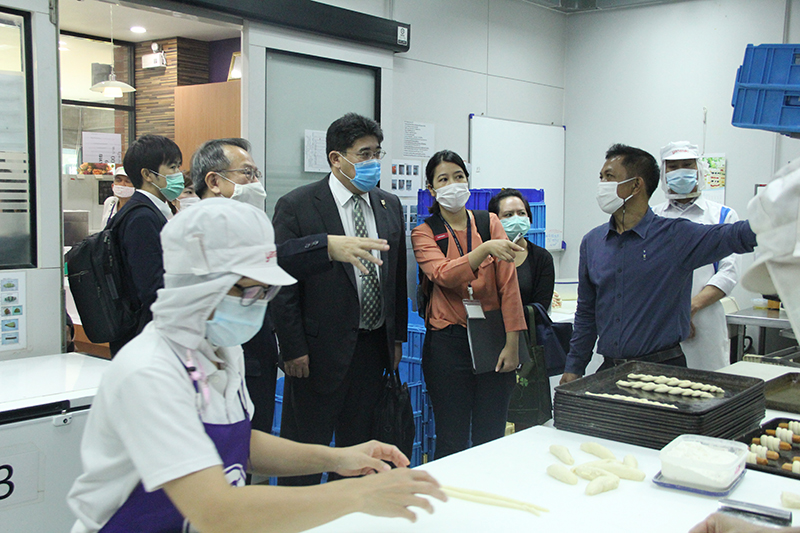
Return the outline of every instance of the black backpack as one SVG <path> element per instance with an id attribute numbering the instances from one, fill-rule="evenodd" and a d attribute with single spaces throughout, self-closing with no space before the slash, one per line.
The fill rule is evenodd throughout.
<path id="1" fill-rule="evenodd" d="M 433 288 L 433 282 L 418 268 L 417 304 L 419 317 L 426 319 L 426 311 L 429 303 Z M 475 223 L 483 243 L 491 240 L 490 223 L 490 216 L 489 211 L 481 210 L 471 211 L 474 217 Z M 443 234 L 447 231 L 440 214 L 437 213 L 427 218 L 424 222 L 431 227 L 434 236 Z M 445 256 L 447 255 L 449 238 L 443 238 L 436 241 Z"/>
<path id="2" fill-rule="evenodd" d="M 137 326 L 141 306 L 124 294 L 123 284 L 124 272 L 116 229 L 124 218 L 133 210 L 142 206 L 157 209 L 149 201 L 132 205 L 129 209 L 120 211 L 103 230 L 88 237 L 73 247 L 66 256 L 69 286 L 86 335 L 92 343 L 103 343 L 117 340 Z"/>

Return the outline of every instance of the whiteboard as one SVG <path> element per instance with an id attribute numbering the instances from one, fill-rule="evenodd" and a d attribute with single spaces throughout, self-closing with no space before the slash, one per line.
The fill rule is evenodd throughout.
<path id="1" fill-rule="evenodd" d="M 470 114 L 470 140 L 471 188 L 500 188 L 504 187 L 545 189 L 546 227 L 548 234 L 547 249 L 561 249 L 564 223 L 564 186 L 565 128 L 561 126 L 538 124 L 499 119 Z"/>

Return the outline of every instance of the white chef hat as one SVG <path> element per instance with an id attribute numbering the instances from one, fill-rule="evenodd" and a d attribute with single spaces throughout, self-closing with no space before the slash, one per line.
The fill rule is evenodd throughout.
<path id="1" fill-rule="evenodd" d="M 777 294 L 783 303 L 797 338 L 800 338 L 800 159 L 796 159 L 788 165 L 777 172 L 773 180 L 756 195 L 748 204 L 748 216 L 751 227 L 757 235 L 759 256 L 742 278 L 742 283 L 745 288 L 761 294 Z"/>
<path id="2" fill-rule="evenodd" d="M 687 141 L 672 141 L 660 149 L 661 157 L 661 186 L 668 199 L 674 199 L 691 198 L 699 196 L 701 190 L 705 189 L 706 181 L 706 168 L 701 158 L 701 154 L 698 146 Z M 685 194 L 678 194 L 671 191 L 667 185 L 666 176 L 665 162 L 672 160 L 686 160 L 691 159 L 696 160 L 698 174 L 697 185 L 697 192 Z"/>

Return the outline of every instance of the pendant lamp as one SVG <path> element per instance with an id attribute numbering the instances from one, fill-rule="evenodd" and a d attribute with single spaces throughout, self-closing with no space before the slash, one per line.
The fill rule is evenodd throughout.
<path id="1" fill-rule="evenodd" d="M 103 96 L 111 98 L 118 98 L 122 97 L 124 93 L 135 92 L 135 88 L 123 82 L 116 80 L 116 76 L 114 70 L 113 62 L 112 60 L 111 71 L 108 80 L 97 83 L 91 87 L 92 91 L 103 93 Z M 110 16 L 110 36 L 112 48 L 112 55 L 114 46 L 113 35 L 113 4 L 109 4 Z"/>

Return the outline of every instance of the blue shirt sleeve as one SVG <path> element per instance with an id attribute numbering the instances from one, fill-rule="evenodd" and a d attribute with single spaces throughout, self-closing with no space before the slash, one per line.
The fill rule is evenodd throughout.
<path id="1" fill-rule="evenodd" d="M 684 249 L 688 251 L 683 267 L 692 271 L 702 266 L 713 263 L 728 256 L 733 253 L 745 253 L 752 252 L 757 243 L 755 233 L 751 230 L 749 220 L 741 221 L 731 224 L 724 224 L 710 225 L 694 223 L 684 219 L 677 219 L 675 227 L 685 238 L 685 245 Z"/>

